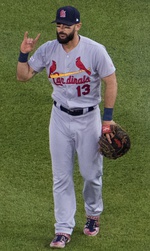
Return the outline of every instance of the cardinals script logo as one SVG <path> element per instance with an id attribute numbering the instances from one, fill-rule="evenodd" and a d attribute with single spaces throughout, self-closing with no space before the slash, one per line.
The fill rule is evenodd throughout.
<path id="1" fill-rule="evenodd" d="M 75 63 L 79 70 L 71 72 L 64 73 L 60 73 L 56 71 L 57 67 L 56 61 L 52 60 L 52 65 L 50 67 L 49 74 L 49 78 L 52 78 L 54 83 L 58 85 L 69 84 L 81 84 L 85 83 L 90 82 L 90 78 L 87 75 L 89 75 L 90 77 L 91 73 L 90 68 L 87 69 L 83 63 L 82 62 L 80 57 L 78 57 L 75 62 Z M 75 76 L 74 75 L 82 73 L 83 72 L 88 73 L 81 78 L 75 78 Z M 69 77 L 66 79 L 64 79 L 64 77 Z"/>
<path id="2" fill-rule="evenodd" d="M 77 92 L 77 96 L 79 97 L 83 95 L 88 95 L 90 92 L 91 87 L 90 86 L 90 77 L 91 73 L 90 68 L 86 68 L 82 61 L 80 57 L 77 57 L 75 61 L 75 66 L 79 69 L 76 71 L 64 73 L 61 73 L 57 72 L 57 65 L 55 61 L 53 60 L 52 59 L 52 63 L 49 69 L 49 78 L 51 78 L 54 84 L 58 86 L 62 86 L 66 84 L 68 85 L 71 84 L 71 85 L 74 84 L 78 86 L 76 88 Z M 84 75 L 80 73 L 85 73 Z M 79 75 L 76 77 L 74 76 Z"/>

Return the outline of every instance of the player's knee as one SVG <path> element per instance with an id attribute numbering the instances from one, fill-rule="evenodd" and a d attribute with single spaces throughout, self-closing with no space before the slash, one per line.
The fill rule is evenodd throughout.
<path id="1" fill-rule="evenodd" d="M 102 172 L 99 170 L 95 172 L 91 169 L 91 172 L 81 172 L 81 174 L 85 182 L 86 181 L 93 182 L 93 180 L 98 179 L 102 176 Z"/>

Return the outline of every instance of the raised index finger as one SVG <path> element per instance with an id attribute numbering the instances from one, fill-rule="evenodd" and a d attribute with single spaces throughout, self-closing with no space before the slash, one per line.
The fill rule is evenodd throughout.
<path id="1" fill-rule="evenodd" d="M 28 38 L 28 33 L 27 30 L 24 34 L 24 40 Z"/>

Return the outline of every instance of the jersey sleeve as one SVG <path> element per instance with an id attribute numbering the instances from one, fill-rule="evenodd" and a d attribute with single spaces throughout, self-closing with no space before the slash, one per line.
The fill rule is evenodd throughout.
<path id="1" fill-rule="evenodd" d="M 97 48 L 95 56 L 96 57 L 95 61 L 96 59 L 96 69 L 100 77 L 103 78 L 108 76 L 114 73 L 116 69 L 111 58 L 106 50 L 106 48 L 102 45 L 98 48 Z"/>
<path id="2" fill-rule="evenodd" d="M 30 58 L 28 62 L 28 63 L 33 70 L 37 72 L 41 72 L 45 67 L 46 66 L 45 61 L 45 44 L 44 44 L 40 46 Z"/>

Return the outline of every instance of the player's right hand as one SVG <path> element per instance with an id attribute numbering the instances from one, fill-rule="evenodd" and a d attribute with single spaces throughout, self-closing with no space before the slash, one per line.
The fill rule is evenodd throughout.
<path id="1" fill-rule="evenodd" d="M 40 36 L 40 35 L 39 33 L 35 39 L 31 38 L 28 38 L 28 32 L 26 31 L 24 35 L 24 38 L 22 42 L 20 47 L 20 51 L 23 53 L 28 53 L 32 51 L 34 49 L 37 42 Z"/>

